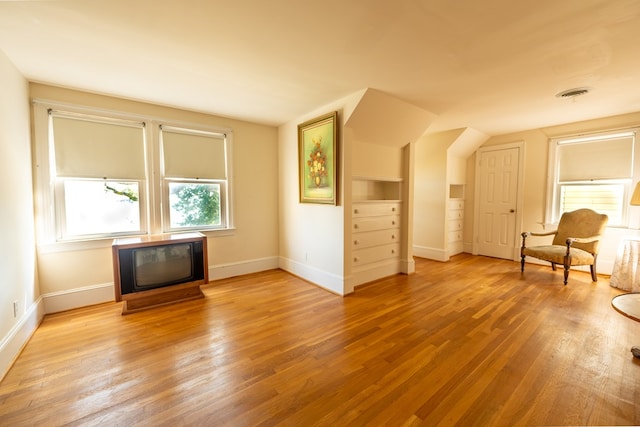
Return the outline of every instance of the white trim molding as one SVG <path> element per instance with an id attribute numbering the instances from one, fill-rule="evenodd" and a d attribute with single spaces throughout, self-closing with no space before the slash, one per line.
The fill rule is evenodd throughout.
<path id="1" fill-rule="evenodd" d="M 444 262 L 449 261 L 449 256 L 447 251 L 441 248 L 436 248 L 414 245 L 413 248 L 413 255 L 418 257 L 423 258 Z"/>
<path id="2" fill-rule="evenodd" d="M 343 277 L 325 271 L 284 257 L 279 257 L 279 268 L 314 284 L 335 294 L 341 295 L 345 295 L 345 281 Z"/>
<path id="3" fill-rule="evenodd" d="M 26 311 L 19 321 L 14 326 L 5 337 L 0 340 L 0 382 L 2 380 L 13 364 L 39 325 L 45 315 L 43 299 L 39 297 Z"/>
<path id="4" fill-rule="evenodd" d="M 275 269 L 279 268 L 279 264 L 278 257 L 264 257 L 266 258 L 261 258 L 225 264 L 220 264 L 213 266 L 209 266 L 209 282 L 217 280 L 244 275 L 264 271 Z"/>

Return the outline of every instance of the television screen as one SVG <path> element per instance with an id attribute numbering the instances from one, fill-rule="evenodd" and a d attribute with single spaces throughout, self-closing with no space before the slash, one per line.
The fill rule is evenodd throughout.
<path id="1" fill-rule="evenodd" d="M 134 289 L 139 290 L 191 280 L 194 276 L 194 272 L 192 250 L 192 245 L 188 243 L 183 244 L 175 244 L 162 246 L 137 248 L 132 253 L 133 257 L 134 275 Z"/>

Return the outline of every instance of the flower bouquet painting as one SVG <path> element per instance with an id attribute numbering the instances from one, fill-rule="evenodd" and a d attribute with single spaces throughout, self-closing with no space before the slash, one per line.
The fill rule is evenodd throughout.
<path id="1" fill-rule="evenodd" d="M 299 168 L 300 202 L 309 203 L 336 204 L 336 133 L 337 112 L 333 112 L 298 125 L 299 153 Z"/>

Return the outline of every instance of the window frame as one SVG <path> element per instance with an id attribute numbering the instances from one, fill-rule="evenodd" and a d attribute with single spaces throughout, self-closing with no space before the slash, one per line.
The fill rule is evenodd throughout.
<path id="1" fill-rule="evenodd" d="M 163 228 L 169 232 L 177 232 L 194 231 L 226 229 L 227 219 L 227 211 L 226 207 L 227 203 L 223 203 L 227 196 L 226 185 L 226 180 L 195 179 L 171 178 L 164 177 L 163 182 L 163 195 L 167 202 L 163 204 Z M 170 211 L 171 209 L 169 183 L 198 184 L 218 184 L 220 188 L 220 225 L 200 226 L 190 226 L 172 227 Z"/>
<path id="2" fill-rule="evenodd" d="M 548 146 L 548 168 L 545 224 L 552 227 L 558 224 L 561 214 L 561 194 L 563 186 L 580 185 L 593 185 L 622 184 L 624 188 L 619 223 L 609 222 L 608 227 L 629 227 L 630 215 L 629 201 L 634 187 L 640 176 L 640 169 L 638 163 L 638 146 L 639 142 L 638 133 L 639 128 L 626 128 L 576 135 L 569 135 L 550 138 Z M 632 152 L 631 176 L 624 178 L 616 178 L 575 180 L 563 182 L 559 182 L 560 171 L 559 156 L 558 152 L 563 144 L 598 142 L 608 139 L 613 139 L 622 136 L 629 136 L 633 139 Z"/>
<path id="3" fill-rule="evenodd" d="M 234 234 L 232 185 L 233 143 L 233 131 L 229 128 L 196 123 L 175 121 L 153 116 L 102 109 L 46 100 L 32 99 L 34 126 L 34 163 L 36 228 L 39 250 L 50 252 L 100 247 L 110 244 L 113 238 L 120 237 L 191 231 L 202 231 L 211 236 L 219 234 L 225 235 Z M 109 176 L 108 181 L 121 182 L 139 181 L 140 219 L 140 232 L 101 233 L 71 238 L 64 237 L 64 188 L 65 177 L 56 177 L 55 151 L 50 115 L 51 110 L 70 115 L 85 115 L 102 119 L 106 122 L 129 121 L 138 121 L 144 123 L 143 132 L 144 138 L 145 180 L 127 179 Z M 227 182 L 225 188 L 225 207 L 226 223 L 224 227 L 200 227 L 173 229 L 166 227 L 163 210 L 168 203 L 168 194 L 164 194 L 159 126 L 163 125 L 226 135 L 227 147 L 226 155 L 227 171 Z M 75 177 L 71 179 L 84 179 L 81 177 Z"/>
<path id="4" fill-rule="evenodd" d="M 56 177 L 54 187 L 54 197 L 56 201 L 61 201 L 66 200 L 66 196 L 65 183 L 72 181 L 81 181 L 102 182 L 106 183 L 111 182 L 136 182 L 138 185 L 138 209 L 140 228 L 136 231 L 126 231 L 106 233 L 91 233 L 79 235 L 73 235 L 68 233 L 66 209 L 66 203 L 55 202 L 56 240 L 60 242 L 68 241 L 87 240 L 103 238 L 107 236 L 111 238 L 127 236 L 143 235 L 148 233 L 148 215 L 146 215 L 147 198 L 145 189 L 146 185 L 146 180 L 121 179 L 107 178 L 103 179 L 74 177 Z"/>
<path id="5" fill-rule="evenodd" d="M 161 196 L 162 200 L 161 220 L 163 232 L 209 231 L 226 230 L 233 229 L 233 222 L 231 194 L 232 161 L 233 133 L 229 130 L 209 128 L 193 125 L 187 126 L 173 122 L 164 121 L 156 126 L 158 133 L 158 146 Z M 219 179 L 173 176 L 167 176 L 164 159 L 164 145 L 162 134 L 163 130 L 176 133 L 208 137 L 219 136 L 224 136 L 224 142 L 226 179 Z M 220 183 L 220 218 L 221 224 L 217 226 L 172 227 L 170 215 L 170 200 L 169 183 L 177 182 L 197 184 Z"/>

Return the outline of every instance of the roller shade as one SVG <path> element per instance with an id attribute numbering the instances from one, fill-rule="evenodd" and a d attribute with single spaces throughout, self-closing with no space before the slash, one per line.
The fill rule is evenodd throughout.
<path id="1" fill-rule="evenodd" d="M 59 116 L 53 116 L 52 121 L 55 152 L 56 175 L 67 177 L 134 179 L 145 179 L 145 165 L 143 123 L 124 124 L 103 122 Z"/>
<path id="2" fill-rule="evenodd" d="M 164 169 L 165 176 L 170 178 L 211 179 L 218 179 L 223 180 L 227 178 L 227 174 L 225 150 L 225 135 L 210 133 L 188 133 L 164 127 L 161 128 Z"/>
<path id="3" fill-rule="evenodd" d="M 559 144 L 558 149 L 559 182 L 608 179 L 623 179 L 632 177 L 633 147 L 633 135 L 578 143 Z"/>

